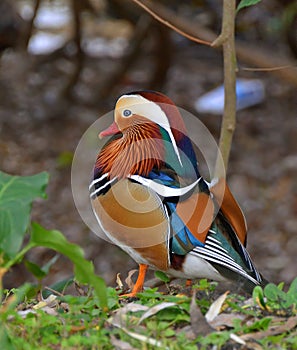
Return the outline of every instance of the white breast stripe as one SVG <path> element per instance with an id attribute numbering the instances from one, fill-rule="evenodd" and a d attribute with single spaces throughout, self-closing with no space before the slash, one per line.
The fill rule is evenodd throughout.
<path id="1" fill-rule="evenodd" d="M 130 175 L 129 178 L 138 182 L 148 187 L 154 191 L 158 194 L 164 197 L 177 197 L 182 196 L 191 190 L 197 185 L 201 178 L 201 177 L 194 182 L 190 185 L 185 187 L 179 188 L 174 188 L 161 184 L 150 179 L 145 178 L 138 175 Z"/>
<path id="2" fill-rule="evenodd" d="M 169 255 L 170 249 L 170 235 L 171 227 L 170 220 L 167 208 L 162 202 L 162 206 L 164 210 L 167 221 L 167 233 L 168 231 L 167 244 L 168 259 L 168 263 L 170 266 L 170 253 Z"/>
<path id="3" fill-rule="evenodd" d="M 91 190 L 91 189 L 94 185 L 102 180 L 107 177 L 108 177 L 109 173 L 106 173 L 104 174 L 99 178 L 94 179 L 90 184 L 89 186 L 89 190 Z"/>
<path id="4" fill-rule="evenodd" d="M 94 191 L 91 194 L 90 192 L 90 196 L 91 198 L 101 191 L 105 188 L 110 185 L 116 180 L 117 180 L 117 177 L 114 178 L 106 183 L 102 186 L 98 188 Z"/>

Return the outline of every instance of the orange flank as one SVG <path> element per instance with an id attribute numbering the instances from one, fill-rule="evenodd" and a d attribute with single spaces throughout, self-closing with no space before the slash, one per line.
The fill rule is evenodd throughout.
<path id="1" fill-rule="evenodd" d="M 218 201 L 221 206 L 221 210 L 230 223 L 237 235 L 241 243 L 245 246 L 246 244 L 247 230 L 246 221 L 241 209 L 232 194 L 229 188 L 224 179 L 220 179 L 217 183 L 210 188 L 211 192 Z"/>

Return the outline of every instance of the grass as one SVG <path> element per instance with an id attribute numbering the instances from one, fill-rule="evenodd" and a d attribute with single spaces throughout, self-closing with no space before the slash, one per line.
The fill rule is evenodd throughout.
<path id="1" fill-rule="evenodd" d="M 3 349 L 20 349 L 25 350 L 38 349 L 105 349 L 166 349 L 171 350 L 184 349 L 188 350 L 197 349 L 274 349 L 297 349 L 297 336 L 296 327 L 297 323 L 296 308 L 296 303 L 285 309 L 278 308 L 269 311 L 257 303 L 257 297 L 248 299 L 236 294 L 225 294 L 222 302 L 216 309 L 217 316 L 212 321 L 206 322 L 205 314 L 218 296 L 214 284 L 203 280 L 189 289 L 183 286 L 178 286 L 186 292 L 177 294 L 175 290 L 165 294 L 155 289 L 148 289 L 141 293 L 134 300 L 119 298 L 118 293 L 114 288 L 107 288 L 108 312 L 103 310 L 96 295 L 91 291 L 79 296 L 67 295 L 53 295 L 39 302 L 35 298 L 27 299 L 11 308 L 3 323 L 5 339 L 0 342 L 7 345 Z M 5 299 L 4 304 L 9 304 L 10 295 Z M 6 295 L 11 294 L 6 290 Z"/>

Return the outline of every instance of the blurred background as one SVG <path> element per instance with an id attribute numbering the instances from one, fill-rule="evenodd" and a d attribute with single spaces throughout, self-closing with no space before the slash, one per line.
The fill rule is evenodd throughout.
<path id="1" fill-rule="evenodd" d="M 116 247 L 100 239 L 86 227 L 75 208 L 72 196 L 70 179 L 72 158 L 77 145 L 85 130 L 99 117 L 112 109 L 118 94 L 137 89 L 155 89 L 167 94 L 180 106 L 198 116 L 215 138 L 219 137 L 221 117 L 206 108 L 202 111 L 197 107 L 197 99 L 223 83 L 222 51 L 196 44 L 164 27 L 129 0 L 0 0 L 0 170 L 11 174 L 29 175 L 46 170 L 51 174 L 47 200 L 36 201 L 33 208 L 33 219 L 49 229 L 57 229 L 63 232 L 69 240 L 78 244 L 84 249 L 86 257 L 93 260 L 98 274 L 110 285 L 115 285 L 116 273 L 121 272 L 123 277 L 136 265 L 126 254 Z M 295 1 L 262 0 L 258 5 L 239 11 L 237 18 L 236 34 L 238 45 L 238 78 L 260 80 L 262 95 L 254 105 L 239 111 L 228 173 L 228 181 L 246 216 L 249 229 L 248 248 L 258 269 L 271 281 L 290 283 L 297 274 L 297 180 L 297 5 Z M 166 1 L 157 0 L 149 3 L 156 11 L 197 36 L 210 42 L 220 33 L 222 5 L 220 0 Z M 60 280 L 72 274 L 72 265 L 61 256 L 53 267 L 47 283 Z M 5 277 L 6 288 L 16 287 L 31 278 L 22 265 L 12 269 Z M 42 265 L 53 256 L 53 252 L 38 247 L 27 258 Z M 283 66 L 283 69 L 263 71 L 257 68 Z"/>

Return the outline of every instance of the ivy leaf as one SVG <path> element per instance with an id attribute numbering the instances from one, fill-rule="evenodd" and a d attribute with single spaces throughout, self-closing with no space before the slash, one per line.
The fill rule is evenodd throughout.
<path id="1" fill-rule="evenodd" d="M 256 4 L 260 2 L 262 0 L 241 0 L 238 6 L 237 7 L 237 12 L 243 8 L 251 6 Z"/>
<path id="2" fill-rule="evenodd" d="M 48 174 L 44 172 L 31 176 L 13 176 L 0 171 L 0 251 L 10 258 L 14 257 L 19 250 L 22 244 L 24 236 L 28 227 L 30 220 L 30 213 L 32 202 L 37 198 L 45 198 L 46 196 L 45 189 L 49 178 Z"/>
<path id="3" fill-rule="evenodd" d="M 95 293 L 100 301 L 102 307 L 106 308 L 107 304 L 107 295 L 106 286 L 104 280 L 96 275 L 94 271 L 94 267 L 91 261 L 86 260 L 82 249 L 78 245 L 71 243 L 64 237 L 62 233 L 56 230 L 52 230 L 48 231 L 41 226 L 36 223 L 32 223 L 31 239 L 30 243 L 35 246 L 41 246 L 49 248 L 54 250 L 64 255 L 70 259 L 74 265 L 74 271 L 76 279 L 80 282 L 91 285 L 94 289 Z"/>

